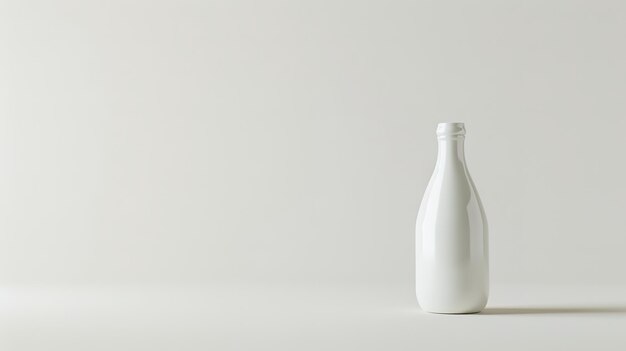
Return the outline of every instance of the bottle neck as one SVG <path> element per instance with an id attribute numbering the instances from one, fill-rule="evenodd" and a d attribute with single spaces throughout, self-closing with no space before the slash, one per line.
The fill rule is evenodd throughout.
<path id="1" fill-rule="evenodd" d="M 464 136 L 438 136 L 438 152 L 437 163 L 443 163 L 447 164 L 450 163 L 465 164 L 464 145 Z"/>

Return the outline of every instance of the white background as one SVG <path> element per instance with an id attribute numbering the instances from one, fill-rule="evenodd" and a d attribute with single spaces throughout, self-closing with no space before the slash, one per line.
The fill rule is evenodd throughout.
<path id="1" fill-rule="evenodd" d="M 0 284 L 19 297 L 23 287 L 35 286 L 43 301 L 60 292 L 44 292 L 54 286 L 175 286 L 192 285 L 231 286 L 234 295 L 261 283 L 284 287 L 325 286 L 330 291 L 352 285 L 368 291 L 391 288 L 388 298 L 419 315 L 414 297 L 414 221 L 421 197 L 434 166 L 436 152 L 435 125 L 439 121 L 465 122 L 467 162 L 483 201 L 490 225 L 492 285 L 616 286 L 626 284 L 624 216 L 626 205 L 624 134 L 626 127 L 626 3 L 618 1 L 188 1 L 0 1 Z M 19 337 L 38 327 L 16 304 L 5 302 L 16 314 L 3 320 L 10 326 L 21 317 L 25 327 L 5 338 L 15 350 L 34 346 Z M 40 312 L 29 297 L 23 299 L 24 307 Z M 234 324 L 230 332 L 246 335 L 246 329 Z M 81 334 L 88 346 L 93 327 Z M 520 300 L 501 297 L 508 308 Z M 71 320 L 78 325 L 85 319 L 79 315 Z M 70 324 L 63 332 L 76 333 Z M 545 294 L 539 290 L 536 305 Z"/>

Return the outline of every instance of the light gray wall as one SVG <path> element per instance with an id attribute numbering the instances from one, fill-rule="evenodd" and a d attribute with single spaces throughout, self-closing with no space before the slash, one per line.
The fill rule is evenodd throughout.
<path id="1" fill-rule="evenodd" d="M 413 283 L 414 219 L 436 157 L 435 125 L 439 121 L 466 122 L 468 163 L 491 222 L 492 282 L 626 282 L 624 271 L 626 180 L 624 133 L 626 126 L 626 3 L 618 1 L 187 1 L 54 1 L 0 1 L 0 283 L 123 282 L 196 282 L 233 281 Z"/>

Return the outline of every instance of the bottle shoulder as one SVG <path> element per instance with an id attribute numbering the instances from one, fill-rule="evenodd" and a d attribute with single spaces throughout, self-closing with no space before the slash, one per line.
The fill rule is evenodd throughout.
<path id="1" fill-rule="evenodd" d="M 466 167 L 459 168 L 455 169 L 447 167 L 445 168 L 435 168 L 422 199 L 418 216 L 422 215 L 427 212 L 451 211 L 454 212 L 476 212 L 480 213 L 484 216 L 484 209 L 475 185 Z"/>

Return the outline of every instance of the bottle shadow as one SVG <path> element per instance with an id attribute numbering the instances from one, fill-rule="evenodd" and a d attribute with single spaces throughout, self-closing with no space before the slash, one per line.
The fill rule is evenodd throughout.
<path id="1" fill-rule="evenodd" d="M 571 306 L 549 307 L 489 307 L 484 309 L 479 315 L 523 315 L 527 314 L 536 315 L 573 314 L 614 314 L 618 315 L 621 314 L 626 316 L 626 306 L 622 305 L 617 306 Z"/>

